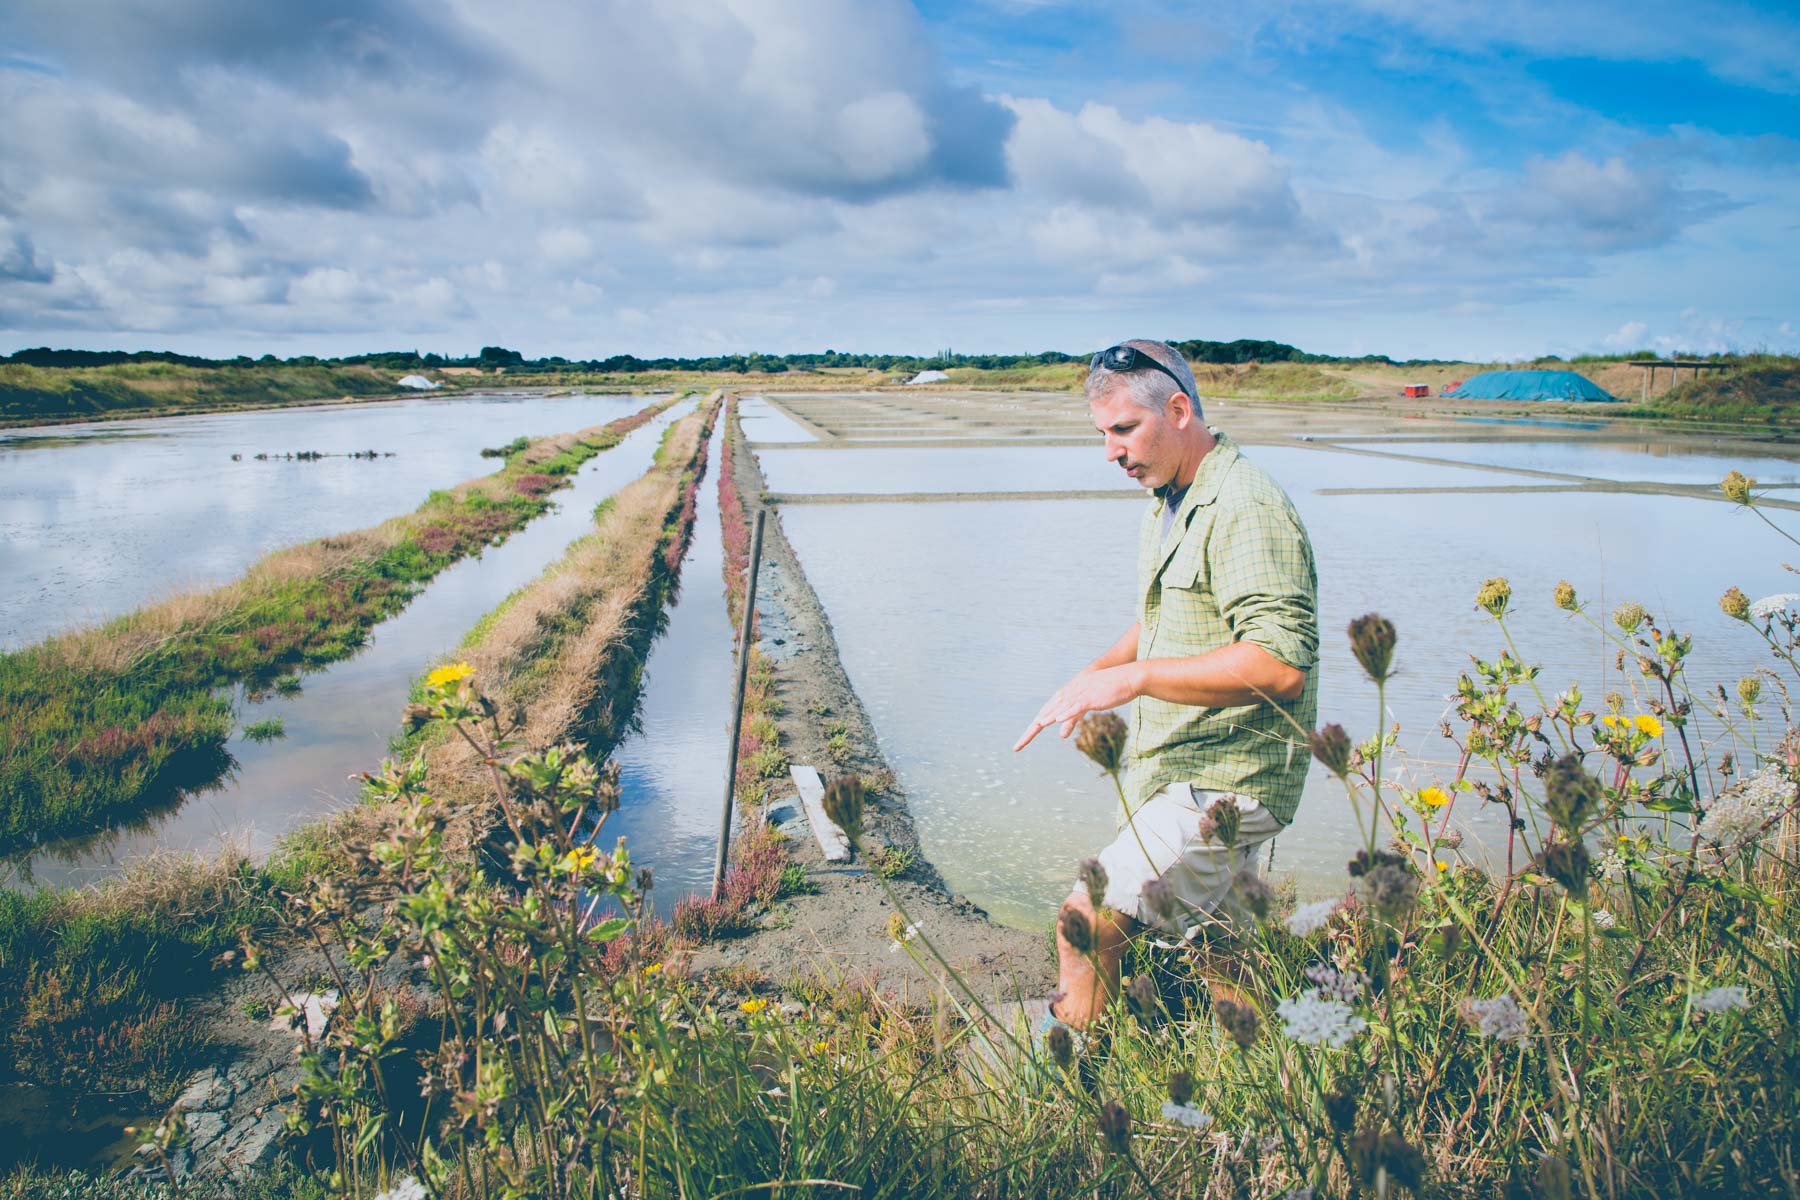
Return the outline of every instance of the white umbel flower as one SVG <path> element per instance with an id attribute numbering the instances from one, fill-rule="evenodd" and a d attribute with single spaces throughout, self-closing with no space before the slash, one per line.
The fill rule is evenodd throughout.
<path id="1" fill-rule="evenodd" d="M 1303 1043 L 1342 1048 L 1367 1027 L 1367 1022 L 1354 1014 L 1349 1005 L 1326 997 L 1317 989 L 1310 989 L 1300 995 L 1281 1002 L 1277 1010 L 1283 1021 L 1283 1031 L 1288 1037 Z"/>
<path id="2" fill-rule="evenodd" d="M 1194 1104 L 1178 1104 L 1172 1100 L 1165 1100 L 1162 1106 L 1161 1114 L 1165 1120 L 1169 1120 L 1195 1130 L 1204 1130 L 1213 1123 L 1213 1117 Z"/>
<path id="3" fill-rule="evenodd" d="M 1466 1019 L 1474 1024 L 1480 1036 L 1505 1043 L 1523 1042 L 1528 1032 L 1527 1018 L 1511 994 L 1503 994 L 1491 999 L 1465 998 L 1461 1006 Z"/>
<path id="4" fill-rule="evenodd" d="M 1693 996 L 1691 1001 L 1693 1008 L 1706 1013 L 1720 1013 L 1747 1006 L 1749 1002 L 1747 989 L 1742 986 L 1721 986 Z"/>
<path id="5" fill-rule="evenodd" d="M 1697 829 L 1699 836 L 1723 849 L 1735 848 L 1757 837 L 1775 814 L 1792 803 L 1795 797 L 1794 784 L 1780 767 L 1770 763 L 1725 794 L 1707 810 Z"/>
<path id="6" fill-rule="evenodd" d="M 1289 932 L 1299 937 L 1307 937 L 1324 928 L 1342 903 L 1341 898 L 1330 898 L 1300 906 L 1286 918 L 1285 924 Z"/>
<path id="7" fill-rule="evenodd" d="M 1595 927 L 1604 930 L 1615 928 L 1617 924 L 1614 914 L 1605 909 L 1595 909 L 1591 914 L 1591 918 Z"/>
<path id="8" fill-rule="evenodd" d="M 416 1178 L 409 1176 L 397 1182 L 389 1189 L 377 1195 L 374 1200 L 427 1200 L 427 1192 L 423 1184 Z"/>
<path id="9" fill-rule="evenodd" d="M 1768 620 L 1800 605 L 1800 593 L 1782 593 L 1764 597 L 1749 604 L 1749 615 L 1758 620 Z"/>

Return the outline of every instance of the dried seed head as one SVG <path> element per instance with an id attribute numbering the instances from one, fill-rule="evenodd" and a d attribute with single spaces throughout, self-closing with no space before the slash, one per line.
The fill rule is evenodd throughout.
<path id="1" fill-rule="evenodd" d="M 1341 725 L 1332 722 L 1309 734 L 1309 743 L 1313 756 L 1333 774 L 1341 779 L 1347 776 L 1350 763 L 1350 739 Z"/>
<path id="2" fill-rule="evenodd" d="M 1140 889 L 1140 897 L 1145 905 L 1159 920 L 1166 921 L 1173 917 L 1179 904 L 1174 889 L 1165 879 L 1157 878 L 1146 882 Z"/>
<path id="3" fill-rule="evenodd" d="M 1079 954 L 1088 954 L 1093 949 L 1093 933 L 1091 924 L 1086 915 L 1079 910 L 1072 907 L 1063 907 L 1059 919 L 1059 930 L 1064 941 Z"/>
<path id="4" fill-rule="evenodd" d="M 1333 1129 L 1341 1133 L 1347 1133 L 1354 1129 L 1357 1107 L 1357 1095 L 1347 1081 L 1341 1081 L 1329 1092 L 1324 1094 L 1323 1103 L 1327 1117 Z"/>
<path id="5" fill-rule="evenodd" d="M 1125 989 L 1127 1003 L 1133 1013 L 1141 1021 L 1147 1022 L 1154 1017 L 1159 1007 L 1160 997 L 1157 987 L 1147 975 L 1139 974 L 1134 977 Z"/>
<path id="6" fill-rule="evenodd" d="M 1388 850 L 1377 850 L 1372 854 L 1360 849 L 1348 868 L 1359 897 L 1369 908 L 1391 921 L 1398 919 L 1411 909 L 1416 901 L 1420 880 L 1407 857 Z"/>
<path id="7" fill-rule="evenodd" d="M 1616 625 L 1627 634 L 1633 633 L 1649 619 L 1648 611 L 1638 602 L 1626 602 L 1616 609 L 1613 616 Z"/>
<path id="8" fill-rule="evenodd" d="M 653 887 L 653 873 L 649 865 L 639 868 L 636 877 L 636 888 L 641 893 L 646 893 L 651 891 Z"/>
<path id="9" fill-rule="evenodd" d="M 1349 635 L 1354 655 L 1373 681 L 1382 682 L 1388 677 L 1397 637 L 1394 623 L 1372 612 L 1354 620 L 1349 624 Z"/>
<path id="10" fill-rule="evenodd" d="M 1760 698 L 1762 687 L 1760 677 L 1753 675 L 1749 675 L 1742 678 L 1738 681 L 1736 692 L 1741 702 L 1746 705 L 1754 705 Z"/>
<path id="11" fill-rule="evenodd" d="M 1586 819 L 1601 808 L 1605 796 L 1601 782 L 1585 769 L 1580 753 L 1572 752 L 1554 761 L 1547 773 L 1545 781 L 1546 793 L 1545 808 L 1554 822 L 1566 831 L 1577 831 Z"/>
<path id="12" fill-rule="evenodd" d="M 1503 616 L 1510 600 L 1511 588 L 1507 579 L 1503 577 L 1493 577 L 1486 580 L 1478 592 L 1476 602 L 1477 606 L 1497 618 Z"/>
<path id="13" fill-rule="evenodd" d="M 1114 1153 L 1125 1154 L 1129 1152 L 1131 1135 L 1131 1120 L 1128 1110 L 1117 1099 L 1105 1101 L 1100 1110 L 1098 1120 L 1100 1132 L 1106 1147 Z"/>
<path id="14" fill-rule="evenodd" d="M 1127 737 L 1127 725 L 1117 714 L 1109 711 L 1090 713 L 1079 722 L 1076 735 L 1076 747 L 1108 774 L 1116 774 L 1121 768 Z"/>
<path id="15" fill-rule="evenodd" d="M 621 768 L 618 760 L 610 760 L 599 772 L 594 787 L 594 807 L 598 813 L 609 813 L 618 809 L 621 792 Z"/>
<path id="16" fill-rule="evenodd" d="M 1719 602 L 1720 609 L 1729 617 L 1739 620 L 1748 620 L 1750 604 L 1747 595 L 1736 586 L 1732 586 L 1722 596 Z"/>
<path id="17" fill-rule="evenodd" d="M 1052 1024 L 1045 1036 L 1045 1044 L 1053 1060 L 1063 1069 L 1067 1070 L 1073 1061 L 1074 1045 L 1073 1036 L 1068 1026 L 1060 1023 Z"/>
<path id="18" fill-rule="evenodd" d="M 1586 899 L 1590 870 L 1590 857 L 1585 845 L 1578 841 L 1554 842 L 1544 847 L 1536 857 L 1535 864 L 1539 872 L 1560 884 L 1576 899 Z"/>
<path id="19" fill-rule="evenodd" d="M 1727 500 L 1740 505 L 1747 505 L 1751 502 L 1750 489 L 1755 486 L 1756 480 L 1735 469 L 1727 473 L 1720 485 L 1721 492 Z"/>
<path id="20" fill-rule="evenodd" d="M 1273 908 L 1276 898 L 1275 889 L 1252 868 L 1245 867 L 1234 874 L 1233 883 L 1236 896 L 1246 909 L 1258 920 L 1266 920 Z"/>
<path id="21" fill-rule="evenodd" d="M 1214 1000 L 1213 1007 L 1220 1025 L 1240 1048 L 1247 1049 L 1255 1043 L 1260 1033 L 1260 1019 L 1255 1009 L 1248 1004 L 1220 998 Z"/>
<path id="22" fill-rule="evenodd" d="M 1171 1101 L 1178 1105 L 1187 1105 L 1192 1099 L 1194 1087 L 1191 1075 L 1186 1070 L 1177 1070 L 1170 1075 L 1168 1083 L 1168 1094 Z"/>
<path id="23" fill-rule="evenodd" d="M 1078 865 L 1078 880 L 1085 889 L 1093 903 L 1097 906 L 1103 902 L 1109 882 L 1108 875 L 1104 867 L 1097 858 L 1090 857 L 1082 860 Z"/>
<path id="24" fill-rule="evenodd" d="M 1566 580 L 1561 580 L 1556 586 L 1554 593 L 1554 601 L 1557 607 L 1566 611 L 1573 612 L 1578 609 L 1579 604 L 1575 588 Z"/>
<path id="25" fill-rule="evenodd" d="M 826 787 L 823 798 L 823 806 L 827 816 L 853 840 L 859 839 L 861 833 L 865 794 L 862 782 L 858 776 L 842 776 L 832 780 Z"/>
<path id="26" fill-rule="evenodd" d="M 1230 848 L 1236 845 L 1241 825 L 1241 814 L 1234 799 L 1227 797 L 1221 797 L 1213 802 L 1205 812 L 1214 825 L 1214 836 L 1221 845 Z"/>

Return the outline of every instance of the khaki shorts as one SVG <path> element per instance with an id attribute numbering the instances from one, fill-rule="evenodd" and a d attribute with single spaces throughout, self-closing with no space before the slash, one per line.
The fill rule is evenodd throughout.
<path id="1" fill-rule="evenodd" d="M 1135 811 L 1116 839 L 1097 856 L 1109 876 L 1103 905 L 1148 925 L 1158 924 L 1157 916 L 1144 907 L 1140 891 L 1149 880 L 1160 877 L 1171 885 L 1179 903 L 1173 922 L 1191 936 L 1197 916 L 1217 911 L 1229 898 L 1232 878 L 1240 869 L 1253 869 L 1257 850 L 1285 828 L 1258 800 L 1177 783 L 1164 786 Z M 1223 796 L 1234 800 L 1240 812 L 1240 829 L 1235 846 L 1228 848 L 1200 834 L 1201 819 L 1206 809 Z"/>

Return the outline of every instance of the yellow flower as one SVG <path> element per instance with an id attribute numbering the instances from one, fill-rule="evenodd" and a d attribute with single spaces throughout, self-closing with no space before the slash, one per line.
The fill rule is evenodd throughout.
<path id="1" fill-rule="evenodd" d="M 1619 728 L 1622 722 L 1620 717 L 1613 715 L 1609 715 L 1602 718 L 1602 723 L 1609 728 Z"/>
<path id="2" fill-rule="evenodd" d="M 1437 861 L 1435 865 L 1439 872 L 1448 872 L 1450 868 L 1450 863 L 1443 861 Z"/>
<path id="3" fill-rule="evenodd" d="M 1421 790 L 1418 794 L 1418 798 L 1421 803 L 1433 808 L 1441 807 L 1449 803 L 1451 798 L 1448 792 L 1438 786 L 1432 786 Z"/>
<path id="4" fill-rule="evenodd" d="M 755 1015 L 767 1007 L 768 1001 L 763 998 L 754 998 L 742 1002 L 738 1007 L 745 1013 Z"/>
<path id="5" fill-rule="evenodd" d="M 584 870 L 591 865 L 597 858 L 597 851 L 592 846 L 583 846 L 571 850 L 564 856 L 564 863 L 570 870 L 578 872 Z"/>
<path id="6" fill-rule="evenodd" d="M 815 1054 L 824 1054 L 828 1047 L 828 1041 L 821 1039 L 814 1042 L 812 1049 Z"/>
<path id="7" fill-rule="evenodd" d="M 664 964 L 660 962 L 647 965 L 643 970 L 646 975 L 659 973 L 663 970 Z"/>
<path id="8" fill-rule="evenodd" d="M 1652 737 L 1662 736 L 1663 730 L 1663 725 L 1655 716 L 1647 714 L 1640 714 L 1634 720 L 1634 724 L 1638 732 L 1644 733 Z"/>
<path id="9" fill-rule="evenodd" d="M 441 688 L 460 681 L 473 673 L 473 669 L 466 661 L 433 669 L 426 677 L 426 685 L 433 688 Z"/>

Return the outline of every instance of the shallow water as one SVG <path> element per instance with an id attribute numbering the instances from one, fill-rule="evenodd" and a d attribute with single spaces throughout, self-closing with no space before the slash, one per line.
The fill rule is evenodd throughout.
<path id="1" fill-rule="evenodd" d="M 555 507 L 500 544 L 443 571 L 401 612 L 375 628 L 359 653 L 304 678 L 302 694 L 251 702 L 239 694 L 237 708 L 240 726 L 275 717 L 284 721 L 285 737 L 257 744 L 236 733 L 227 748 L 237 766 L 219 785 L 186 795 L 172 808 L 99 835 L 49 844 L 6 865 L 21 880 L 57 887 L 82 885 L 116 873 L 134 859 L 156 851 L 212 853 L 228 848 L 261 857 L 289 830 L 352 804 L 359 789 L 347 776 L 378 767 L 399 724 L 414 679 L 455 648 L 478 619 L 560 557 L 570 542 L 590 531 L 594 506 L 648 470 L 664 426 L 688 408 L 680 404 L 585 464 L 570 488 L 554 494 Z M 644 406 L 639 397 L 624 402 L 632 412 Z"/>
<path id="2" fill-rule="evenodd" d="M 634 863 L 651 865 L 655 879 L 653 894 L 657 910 L 667 916 L 681 896 L 709 890 L 722 804 L 736 674 L 733 652 L 735 636 L 726 607 L 722 572 L 722 541 L 716 477 L 718 436 L 715 432 L 712 469 L 699 487 L 695 531 L 681 569 L 679 594 L 668 611 L 668 623 L 647 657 L 636 732 L 619 746 L 613 757 L 621 764 L 621 808 L 608 818 L 600 843 L 609 847 L 616 837 L 625 835 Z"/>
<path id="3" fill-rule="evenodd" d="M 1639 440 L 1617 443 L 1512 441 L 1485 443 L 1464 443 L 1429 441 L 1368 444 L 1367 448 L 1467 462 L 1575 475 L 1615 481 L 1648 481 L 1682 484 L 1716 484 L 1733 468 L 1768 484 L 1800 482 L 1800 462 L 1777 457 L 1750 457 L 1724 449 L 1708 451 L 1689 442 Z"/>
<path id="4" fill-rule="evenodd" d="M 1134 556 L 1139 504 L 1101 500 L 796 506 L 782 510 L 782 523 L 833 622 L 844 663 L 911 798 L 924 850 L 951 885 L 1008 922 L 1042 927 L 1069 886 L 1074 863 L 1112 838 L 1117 794 L 1075 750 L 1047 733 L 1019 756 L 1009 749 L 1048 694 L 1116 638 L 1133 621 Z M 1435 730 L 1470 651 L 1496 658 L 1504 644 L 1495 623 L 1474 609 L 1473 596 L 1489 575 L 1510 576 L 1517 613 L 1508 623 L 1526 659 L 1545 664 L 1540 683 L 1548 696 L 1578 679 L 1592 708 L 1613 687 L 1629 695 L 1637 679 L 1612 672 L 1613 650 L 1592 627 L 1555 609 L 1550 595 L 1558 579 L 1569 578 L 1603 621 L 1617 603 L 1634 598 L 1696 636 L 1690 674 L 1702 686 L 1733 681 L 1768 658 L 1751 631 L 1719 613 L 1716 598 L 1731 583 L 1756 597 L 1791 587 L 1779 564 L 1792 547 L 1750 515 L 1722 504 L 1677 497 L 1593 494 L 1317 495 L 1321 481 L 1359 478 L 1382 460 L 1318 450 L 1252 447 L 1249 452 L 1288 486 L 1310 530 L 1321 571 L 1322 674 L 1320 721 L 1340 721 L 1360 739 L 1376 727 L 1376 694 L 1350 656 L 1344 631 L 1352 616 L 1379 610 L 1399 629 L 1398 669 L 1386 697 L 1418 785 L 1450 777 L 1454 758 Z M 1315 766 L 1296 824 L 1277 841 L 1275 871 L 1296 876 L 1303 896 L 1335 891 L 1356 843 L 1356 822 L 1339 785 Z M 1455 822 L 1498 847 L 1497 823 L 1463 800 Z"/>
<path id="5" fill-rule="evenodd" d="M 15 649 L 68 627 L 101 621 L 177 591 L 226 582 L 271 550 L 324 535 L 362 528 L 415 509 L 432 491 L 499 468 L 499 460 L 480 458 L 480 449 L 531 436 L 577 430 L 635 412 L 648 403 L 647 397 L 474 395 L 105 423 L 0 432 L 0 650 Z M 334 457 L 316 461 L 254 460 L 253 454 L 311 450 L 336 454 L 372 449 L 397 455 L 372 461 Z"/>
<path id="6" fill-rule="evenodd" d="M 815 435 L 790 417 L 776 408 L 768 400 L 758 397 L 749 397 L 739 402 L 738 411 L 745 438 L 750 442 L 809 442 L 817 440 Z"/>

